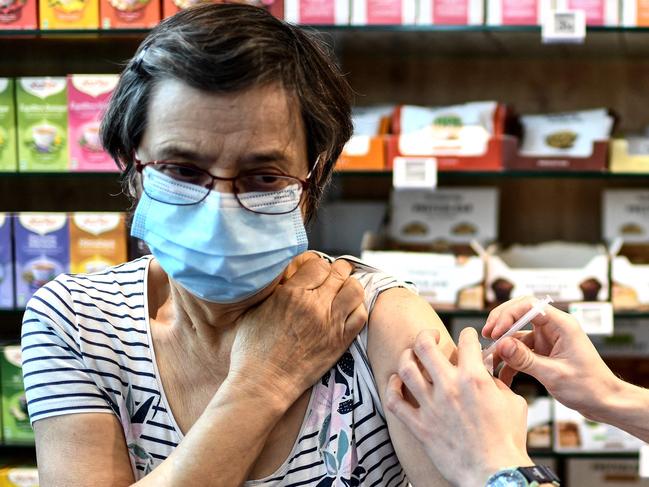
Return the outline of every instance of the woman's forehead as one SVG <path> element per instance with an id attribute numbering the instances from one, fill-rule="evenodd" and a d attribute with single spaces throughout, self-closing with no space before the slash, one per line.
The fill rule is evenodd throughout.
<path id="1" fill-rule="evenodd" d="M 147 111 L 147 125 L 142 142 L 143 148 L 157 151 L 169 151 L 169 147 L 190 150 L 207 158 L 224 155 L 226 151 L 231 157 L 237 154 L 252 152 L 261 154 L 282 153 L 289 159 L 306 159 L 306 143 L 303 125 L 297 101 L 278 84 L 264 85 L 233 93 L 215 93 L 198 89 L 176 80 L 165 80 L 157 85 L 152 94 Z M 149 154 L 149 156 L 159 158 L 162 154 Z"/>

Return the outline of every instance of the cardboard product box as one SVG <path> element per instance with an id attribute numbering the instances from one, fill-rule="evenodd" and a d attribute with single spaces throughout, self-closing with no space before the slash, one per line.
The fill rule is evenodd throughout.
<path id="1" fill-rule="evenodd" d="M 554 399 L 554 451 L 559 452 L 582 452 L 587 453 L 610 452 L 638 452 L 643 442 L 637 438 L 613 426 L 588 420 L 579 413 L 566 407 Z"/>
<path id="2" fill-rule="evenodd" d="M 32 466 L 8 466 L 0 469 L 0 487 L 39 487 L 38 468 L 33 464 Z"/>
<path id="3" fill-rule="evenodd" d="M 636 136 L 631 136 L 611 140 L 610 171 L 616 173 L 649 173 L 649 136 L 645 135 L 640 135 Z"/>
<path id="4" fill-rule="evenodd" d="M 417 19 L 417 23 L 423 25 L 480 25 L 484 23 L 484 4 L 483 0 L 419 0 L 419 9 Z"/>
<path id="5" fill-rule="evenodd" d="M 617 26 L 620 22 L 620 0 L 564 0 L 562 7 L 572 10 L 584 10 L 585 12 L 587 25 L 592 26 Z"/>
<path id="6" fill-rule="evenodd" d="M 285 21 L 298 24 L 325 25 L 345 25 L 350 23 L 350 0 L 285 0 Z"/>
<path id="7" fill-rule="evenodd" d="M 417 0 L 352 0 L 351 24 L 358 25 L 402 25 L 415 24 L 416 20 L 417 4 Z"/>
<path id="8" fill-rule="evenodd" d="M 18 165 L 20 171 L 37 171 L 46 172 L 67 171 L 69 166 L 68 161 L 68 143 L 67 139 L 68 125 L 67 102 L 67 83 L 65 78 L 61 77 L 49 78 L 26 77 L 17 79 L 16 90 L 18 137 Z"/>
<path id="9" fill-rule="evenodd" d="M 34 292 L 61 273 L 70 272 L 70 240 L 68 216 L 64 213 L 19 213 L 14 221 L 15 276 L 16 284 L 16 307 L 24 307 Z"/>
<path id="10" fill-rule="evenodd" d="M 226 3 L 243 3 L 255 5 L 266 9 L 275 16 L 280 19 L 284 19 L 284 0 L 200 0 L 162 0 L 162 17 L 166 18 L 171 16 L 186 8 L 187 8 L 204 3 Z"/>
<path id="11" fill-rule="evenodd" d="M 432 191 L 420 190 L 408 190 L 394 191 L 391 198 L 391 216 L 386 235 L 366 234 L 363 240 L 361 258 L 368 263 L 400 278 L 415 283 L 421 295 L 438 309 L 447 308 L 483 309 L 484 303 L 484 259 L 469 246 L 472 240 L 484 242 L 494 241 L 496 237 L 498 206 L 498 192 L 494 189 L 455 188 Z"/>
<path id="12" fill-rule="evenodd" d="M 75 29 L 99 29 L 99 0 L 39 0 L 40 27 L 44 30 Z"/>
<path id="13" fill-rule="evenodd" d="M 102 29 L 139 28 L 145 29 L 154 27 L 160 22 L 161 16 L 161 9 L 160 2 L 156 0 L 100 0 L 100 24 Z"/>
<path id="14" fill-rule="evenodd" d="M 538 25 L 542 23 L 544 14 L 551 4 L 550 0 L 487 0 L 487 24 L 492 25 Z"/>
<path id="15" fill-rule="evenodd" d="M 15 172 L 17 168 L 16 125 L 16 115 L 14 93 L 14 80 L 10 78 L 0 78 L 0 172 Z"/>
<path id="16" fill-rule="evenodd" d="M 385 150 L 385 136 L 389 131 L 392 114 L 395 106 L 383 105 L 368 107 L 354 107 L 352 114 L 352 118 L 354 126 L 354 133 L 345 146 L 336 166 L 336 170 L 349 170 L 353 171 L 366 170 L 382 171 L 386 169 Z"/>
<path id="17" fill-rule="evenodd" d="M 14 295 L 15 291 L 14 287 L 13 253 L 12 242 L 12 217 L 6 213 L 0 213 L 0 309 L 13 309 L 15 305 Z"/>
<path id="18" fill-rule="evenodd" d="M 0 30 L 6 29 L 9 30 L 33 30 L 38 28 L 37 15 L 37 0 L 7 0 L 0 5 Z"/>
<path id="19" fill-rule="evenodd" d="M 9 345 L 3 347 L 0 356 L 0 372 L 2 407 L 2 420 L 3 442 L 8 445 L 17 444 L 34 444 L 34 436 L 29 419 L 21 369 L 22 362 L 20 345 Z"/>
<path id="20" fill-rule="evenodd" d="M 612 301 L 615 309 L 649 309 L 649 282 L 646 277 L 649 272 L 649 190 L 622 190 L 605 190 L 603 197 L 602 225 L 604 233 L 603 238 L 611 244 L 611 263 Z"/>
<path id="21" fill-rule="evenodd" d="M 70 161 L 70 169 L 74 171 L 103 172 L 115 172 L 119 170 L 116 163 L 103 149 L 99 132 L 101 119 L 107 107 L 111 95 L 119 79 L 118 75 L 68 75 L 68 134 Z"/>
<path id="22" fill-rule="evenodd" d="M 585 301 L 607 301 L 609 296 L 608 253 L 603 245 L 595 245 L 561 242 L 550 242 L 537 245 L 516 245 L 504 250 L 494 246 L 488 249 L 486 289 L 487 302 L 491 304 L 499 303 L 522 296 L 534 295 L 540 299 L 549 294 L 556 303 L 565 303 Z"/>
<path id="23" fill-rule="evenodd" d="M 504 158 L 503 147 L 503 134 L 507 108 L 495 102 L 471 102 L 466 104 L 444 107 L 399 106 L 395 111 L 392 122 L 393 136 L 387 137 L 387 165 L 391 170 L 395 157 L 402 157 L 410 159 L 435 157 L 438 169 L 442 171 L 483 170 L 502 171 Z"/>
<path id="24" fill-rule="evenodd" d="M 567 485 L 573 487 L 587 486 L 590 487 L 649 487 L 649 479 L 639 477 L 639 459 L 611 458 L 602 457 L 593 459 L 579 458 L 571 458 L 567 460 L 566 468 L 567 474 L 565 480 Z"/>
<path id="25" fill-rule="evenodd" d="M 127 240 L 124 213 L 88 213 L 78 212 L 71 215 L 70 224 L 70 265 L 72 273 L 91 273 L 103 271 L 109 267 L 123 263 L 127 261 Z"/>
<path id="26" fill-rule="evenodd" d="M 622 0 L 622 25 L 630 27 L 644 27 L 649 26 L 649 0 Z"/>

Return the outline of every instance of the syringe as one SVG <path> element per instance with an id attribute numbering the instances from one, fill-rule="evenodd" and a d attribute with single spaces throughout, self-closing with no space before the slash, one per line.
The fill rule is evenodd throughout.
<path id="1" fill-rule="evenodd" d="M 535 319 L 539 315 L 545 315 L 545 309 L 549 304 L 553 302 L 552 298 L 550 296 L 546 296 L 543 300 L 538 300 L 527 313 L 524 314 L 520 319 L 516 321 L 508 331 L 495 341 L 487 348 L 482 352 L 483 356 L 483 360 L 485 360 L 495 352 L 499 342 L 505 338 L 513 335 Z"/>

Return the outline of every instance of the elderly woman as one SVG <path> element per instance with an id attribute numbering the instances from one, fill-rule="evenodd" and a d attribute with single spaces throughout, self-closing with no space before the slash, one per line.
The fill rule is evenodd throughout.
<path id="1" fill-rule="evenodd" d="M 154 29 L 123 72 L 103 122 L 103 145 L 125 169 L 125 177 L 137 200 L 131 233 L 147 242 L 152 255 L 91 275 L 62 275 L 35 294 L 25 314 L 22 337 L 24 374 L 30 417 L 34 427 L 42 486 L 209 485 L 368 485 L 438 485 L 443 482 L 425 459 L 415 438 L 382 408 L 383 392 L 401 357 L 422 329 L 439 329 L 447 356 L 454 347 L 432 309 L 402 283 L 356 261 L 335 260 L 308 251 L 304 224 L 311 216 L 350 131 L 350 89 L 318 40 L 256 8 L 238 5 L 208 5 L 184 11 Z"/>

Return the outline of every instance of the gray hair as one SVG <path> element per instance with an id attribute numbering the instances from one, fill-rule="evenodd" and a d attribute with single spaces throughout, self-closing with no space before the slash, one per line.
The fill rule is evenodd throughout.
<path id="1" fill-rule="evenodd" d="M 231 93 L 269 83 L 278 83 L 297 99 L 306 133 L 308 163 L 311 170 L 319 158 L 307 196 L 307 220 L 312 217 L 344 145 L 352 134 L 351 109 L 352 91 L 336 64 L 327 46 L 314 35 L 277 19 L 262 8 L 237 4 L 208 4 L 187 9 L 167 19 L 154 28 L 141 45 L 121 75 L 102 122 L 101 134 L 104 147 L 122 169 L 126 193 L 133 198 L 137 198 L 136 185 L 137 179 L 133 159 L 146 127 L 147 106 L 155 84 L 166 79 L 177 79 L 195 88 L 217 93 Z"/>

